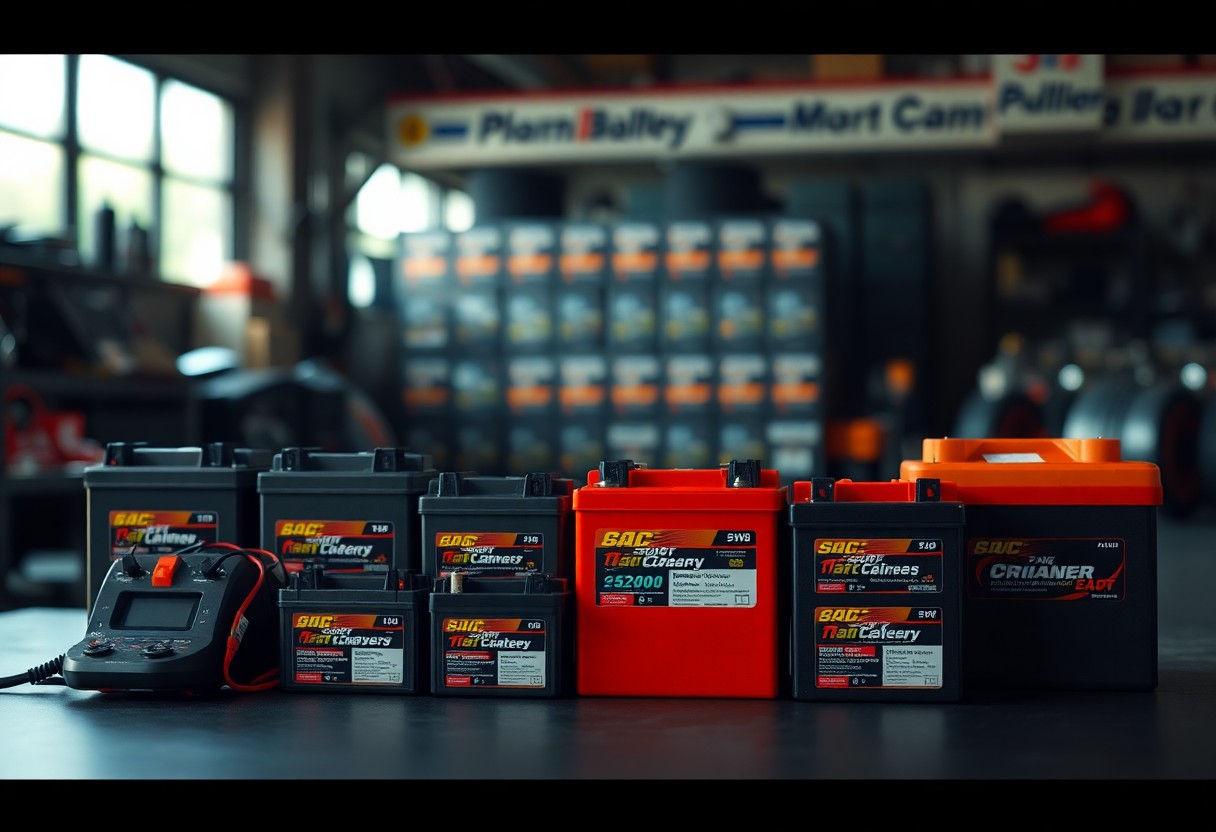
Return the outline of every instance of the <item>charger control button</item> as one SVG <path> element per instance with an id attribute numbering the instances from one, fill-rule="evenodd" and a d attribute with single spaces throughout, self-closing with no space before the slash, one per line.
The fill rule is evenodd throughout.
<path id="1" fill-rule="evenodd" d="M 166 555 L 159 558 L 156 565 L 153 570 L 151 581 L 152 586 L 159 587 L 168 587 L 172 586 L 174 573 L 183 560 L 179 555 L 174 554 L 172 555 Z"/>
<path id="2" fill-rule="evenodd" d="M 82 649 L 82 653 L 87 656 L 100 656 L 108 654 L 114 650 L 114 646 L 113 642 L 107 639 L 93 639 Z"/>
<path id="3" fill-rule="evenodd" d="M 159 658 L 170 655 L 174 652 L 173 647 L 167 642 L 162 641 L 155 642 L 144 647 L 141 651 L 142 655 L 149 658 Z"/>

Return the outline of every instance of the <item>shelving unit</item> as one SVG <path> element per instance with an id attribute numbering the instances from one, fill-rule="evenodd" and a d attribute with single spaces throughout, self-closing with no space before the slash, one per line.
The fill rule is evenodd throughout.
<path id="1" fill-rule="evenodd" d="M 1018 229 L 992 228 L 989 253 L 990 281 L 990 351 L 994 353 L 1001 336 L 1013 331 L 1029 339 L 1061 337 L 1069 323 L 1088 320 L 1105 322 L 1112 326 L 1112 335 L 1121 342 L 1150 336 L 1153 315 L 1151 247 L 1147 232 L 1141 225 L 1131 225 L 1116 231 L 1055 233 Z"/>
<path id="2" fill-rule="evenodd" d="M 102 444 L 112 441 L 142 441 L 175 446 L 199 441 L 199 412 L 190 383 L 172 366 L 172 358 L 193 347 L 193 326 L 198 289 L 144 279 L 126 278 L 36 257 L 20 251 L 0 250 L 0 314 L 17 343 L 14 366 L 0 367 L 0 391 L 6 396 L 5 425 L 9 424 L 9 394 L 16 386 L 30 392 L 49 410 L 77 412 L 83 417 L 85 437 Z M 10 465 L 5 443 L 0 443 L 0 610 L 31 603 L 66 605 L 85 602 L 86 502 L 81 464 L 28 470 Z M 38 572 L 55 583 L 38 584 Z"/>

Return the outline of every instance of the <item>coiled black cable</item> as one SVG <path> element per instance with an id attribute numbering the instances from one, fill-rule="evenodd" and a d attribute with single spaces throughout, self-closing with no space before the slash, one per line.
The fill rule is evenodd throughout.
<path id="1" fill-rule="evenodd" d="M 55 658 L 28 670 L 24 673 L 0 678 L 0 688 L 9 688 L 24 684 L 64 684 L 63 680 L 59 675 L 62 671 L 65 654 L 61 654 Z"/>

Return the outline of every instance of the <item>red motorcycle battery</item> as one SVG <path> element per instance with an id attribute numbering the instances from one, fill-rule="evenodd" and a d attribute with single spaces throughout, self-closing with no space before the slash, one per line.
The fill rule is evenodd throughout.
<path id="1" fill-rule="evenodd" d="M 870 482 L 816 478 L 794 483 L 789 516 L 793 534 L 793 699 L 824 701 L 957 701 L 961 697 L 961 560 L 965 507 L 954 499 L 954 485 L 933 480 Z"/>
<path id="2" fill-rule="evenodd" d="M 1115 439 L 924 439 L 922 460 L 903 460 L 900 479 L 938 478 L 956 483 L 958 499 L 966 506 L 962 658 L 964 687 L 1004 688 L 1150 690 L 1157 688 L 1157 588 L 1156 543 L 1157 513 L 1163 495 L 1158 467 L 1149 462 L 1122 461 L 1120 441 Z"/>
<path id="3" fill-rule="evenodd" d="M 483 577 L 456 570 L 437 581 L 430 599 L 432 643 L 431 691 L 435 696 L 514 697 L 554 698 L 570 694 L 570 669 L 573 663 L 573 645 L 568 580 L 543 573 Z"/>
<path id="4" fill-rule="evenodd" d="M 789 497 L 777 471 L 762 469 L 759 459 L 748 459 L 709 469 L 648 469 L 629 460 L 603 461 L 574 494 L 577 691 L 580 695 L 727 698 L 776 698 L 786 693 L 788 660 L 788 531 L 783 520 Z"/>
<path id="5" fill-rule="evenodd" d="M 113 442 L 106 445 L 104 462 L 86 468 L 83 476 L 87 499 L 87 584 L 86 611 L 90 611 L 113 562 L 128 554 L 170 554 L 195 546 L 224 542 L 247 548 L 257 545 L 259 513 L 256 477 L 271 465 L 271 451 L 236 447 L 222 441 L 191 447 L 151 447 L 143 442 Z"/>
<path id="6" fill-rule="evenodd" d="M 280 683 L 283 690 L 314 693 L 371 693 L 426 694 L 429 689 L 429 616 L 427 606 L 433 582 L 416 572 L 393 569 L 383 573 L 328 571 L 323 566 L 311 565 L 291 575 L 288 587 L 279 590 L 281 659 Z"/>
<path id="7" fill-rule="evenodd" d="M 322 566 L 329 570 L 385 572 L 391 569 L 420 571 L 418 500 L 438 473 L 429 455 L 410 452 L 400 448 L 379 448 L 372 451 L 342 453 L 290 447 L 274 455 L 271 469 L 258 474 L 257 487 L 261 502 L 261 548 L 277 553 L 288 571 L 298 571 L 307 566 Z"/>

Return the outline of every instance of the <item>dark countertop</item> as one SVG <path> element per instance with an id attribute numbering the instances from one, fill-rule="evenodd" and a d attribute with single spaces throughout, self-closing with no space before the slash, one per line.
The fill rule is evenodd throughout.
<path id="1" fill-rule="evenodd" d="M 961 703 L 828 703 L 775 700 L 613 698 L 501 699 L 343 693 L 317 694 L 279 690 L 198 698 L 77 691 L 61 685 L 19 685 L 0 692 L 0 779 L 483 779 L 864 779 L 1207 780 L 1216 777 L 1216 683 L 1216 560 L 1211 547 L 1216 515 L 1206 513 L 1183 522 L 1161 521 L 1158 537 L 1159 609 L 1159 687 L 1153 692 L 970 692 Z M 29 608 L 0 613 L 0 675 L 18 674 L 52 659 L 83 638 L 84 609 Z"/>

